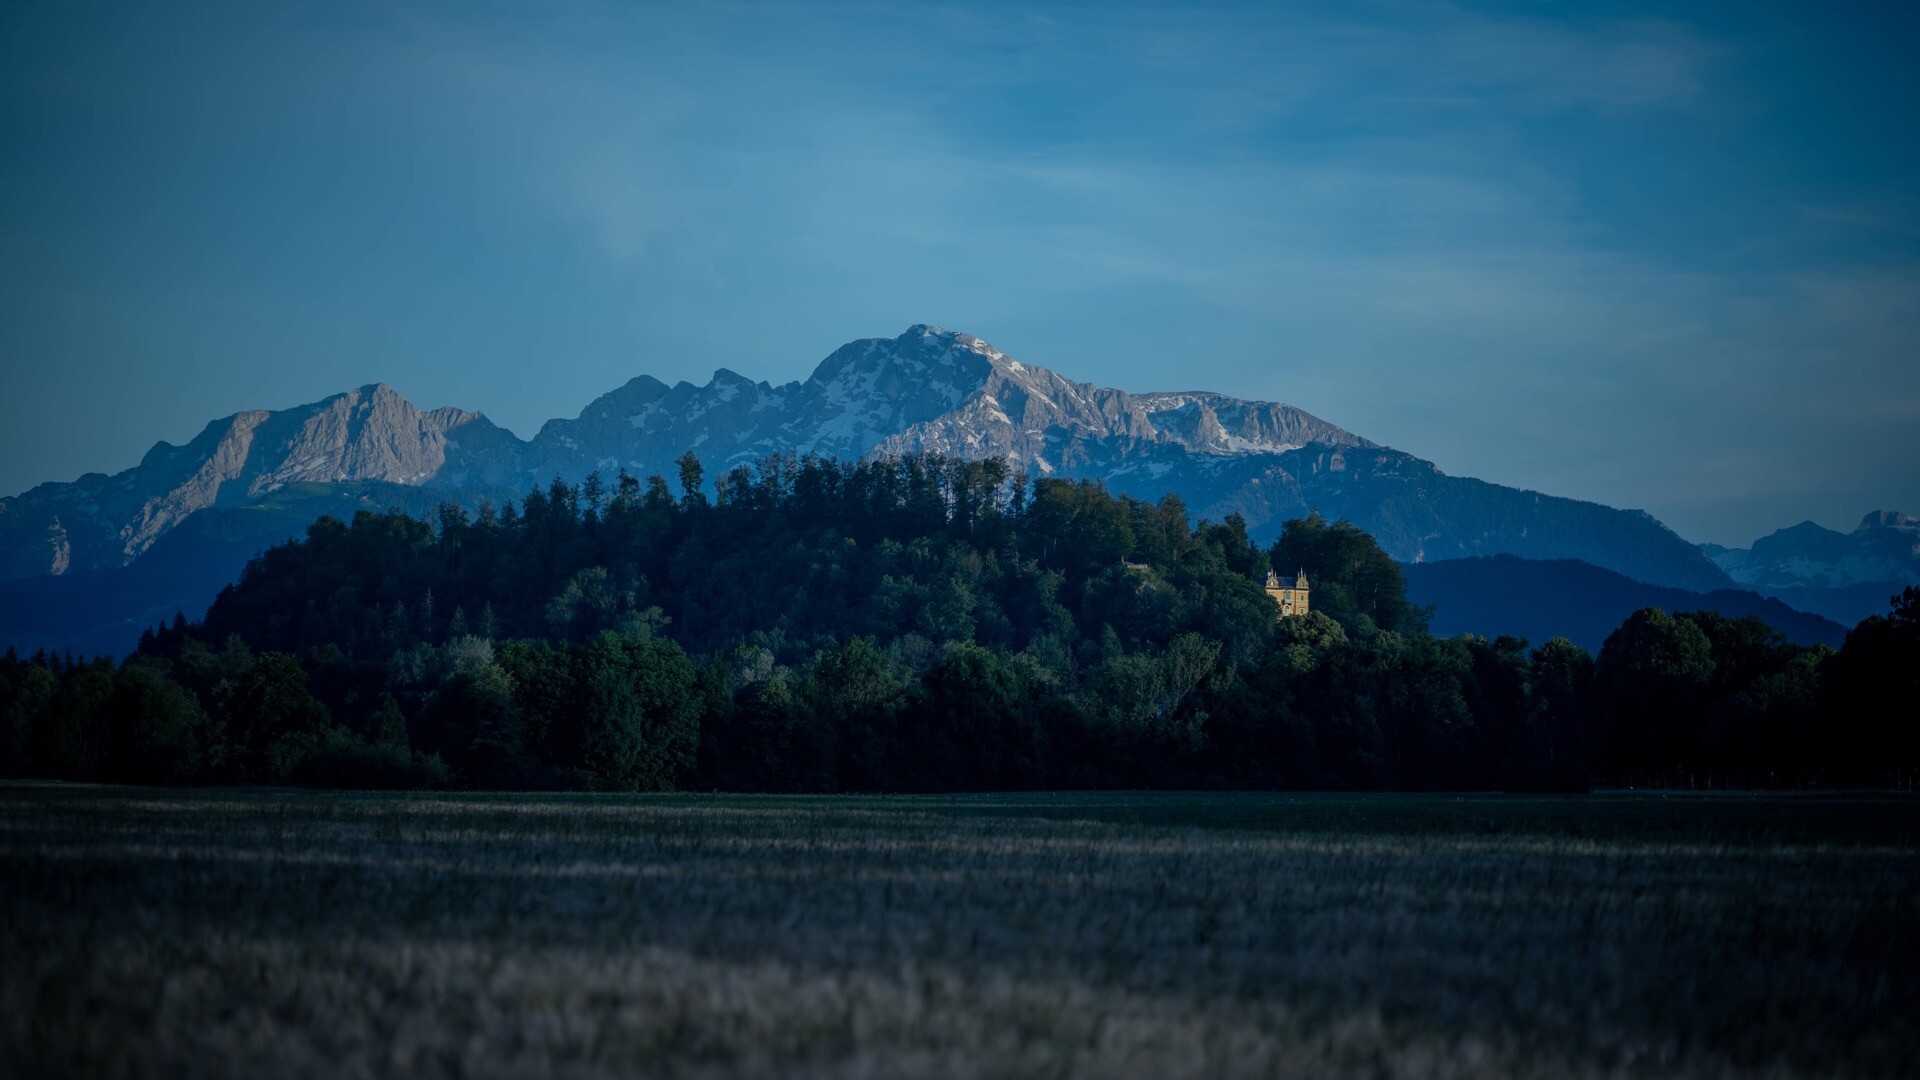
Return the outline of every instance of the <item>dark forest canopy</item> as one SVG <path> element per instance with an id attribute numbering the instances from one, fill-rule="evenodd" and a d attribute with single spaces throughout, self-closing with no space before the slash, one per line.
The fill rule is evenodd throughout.
<path id="1" fill-rule="evenodd" d="M 1256 548 L 1239 518 L 1195 524 L 1177 497 L 1149 504 L 1079 482 L 1011 474 L 1001 463 L 918 456 L 852 463 L 779 455 L 721 477 L 710 500 L 694 455 L 682 458 L 677 491 L 661 477 L 552 485 L 475 517 L 449 504 L 430 522 L 395 512 L 316 521 L 304 539 L 265 552 L 197 623 L 158 628 L 125 665 L 45 657 L 0 659 L 0 766 L 7 774 L 147 782 L 294 782 L 344 786 L 905 791 L 1068 787 L 1580 789 L 1594 783 L 1672 786 L 1913 784 L 1918 756 L 1910 724 L 1920 646 L 1920 590 L 1908 590 L 1891 617 L 1863 622 L 1840 651 L 1793 646 L 1759 620 L 1640 610 L 1610 636 L 1597 659 L 1567 641 L 1430 637 L 1393 561 L 1359 528 L 1313 516 L 1289 523 L 1270 550 Z M 1282 620 L 1260 586 L 1270 566 L 1310 577 L 1314 613 Z"/>

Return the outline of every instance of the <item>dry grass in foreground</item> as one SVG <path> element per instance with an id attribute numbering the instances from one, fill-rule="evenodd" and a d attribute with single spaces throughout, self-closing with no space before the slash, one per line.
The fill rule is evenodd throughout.
<path id="1" fill-rule="evenodd" d="M 1623 799 L 1476 801 L 1395 797 L 1177 796 L 1004 797 L 986 800 L 516 797 L 152 791 L 0 786 L 0 1051 L 14 1075 L 1212 1076 L 1909 1076 L 1920 1051 L 1920 873 L 1907 800 L 1804 802 L 1813 834 L 1743 835 L 1740 822 L 1793 822 L 1793 800 L 1661 802 L 1654 835 Z"/>

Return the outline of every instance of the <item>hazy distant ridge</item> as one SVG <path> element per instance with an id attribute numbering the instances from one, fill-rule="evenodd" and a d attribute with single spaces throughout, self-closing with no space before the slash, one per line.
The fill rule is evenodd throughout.
<path id="1" fill-rule="evenodd" d="M 1887 612 L 1889 598 L 1908 585 L 1920 584 L 1920 520 L 1897 511 L 1869 512 L 1850 534 L 1828 529 L 1810 521 L 1776 531 L 1744 549 L 1701 544 L 1702 551 L 1742 586 L 1786 602 L 1803 611 L 1816 612 L 1850 626 L 1869 615 Z"/>

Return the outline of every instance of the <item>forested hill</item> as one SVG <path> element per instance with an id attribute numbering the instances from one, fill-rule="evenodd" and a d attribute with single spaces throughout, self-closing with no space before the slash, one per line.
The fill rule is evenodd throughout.
<path id="1" fill-rule="evenodd" d="M 1267 636 L 1273 609 L 1257 584 L 1267 564 L 1238 524 L 1192 526 L 1177 498 L 1152 505 L 1108 495 L 1092 483 L 1016 483 L 1000 463 L 924 457 L 857 463 L 778 457 L 718 479 L 716 500 L 705 497 L 698 463 L 688 457 L 675 491 L 660 477 L 572 487 L 557 481 L 514 505 L 472 519 L 449 505 L 432 524 L 399 515 L 362 515 L 351 525 L 320 521 L 300 543 L 270 550 L 208 611 L 201 634 L 213 642 L 237 632 L 253 647 L 296 652 L 331 643 L 356 661 L 479 632 L 494 639 L 585 640 L 604 630 L 658 630 L 694 654 L 711 654 L 745 646 L 767 650 L 781 663 L 801 663 L 816 651 L 852 636 L 975 644 L 1012 653 L 1035 647 L 1063 666 L 1109 625 L 1129 650 L 1164 644 L 1184 632 L 1203 632 L 1242 659 Z M 1146 576 L 1125 569 L 1126 558 L 1157 568 Z"/>
<path id="2" fill-rule="evenodd" d="M 12 774 L 167 782 L 282 781 L 342 785 L 790 790 L 967 790 L 1054 787 L 1580 788 L 1592 782 L 1678 785 L 1912 781 L 1913 738 L 1864 704 L 1913 690 L 1920 592 L 1889 618 L 1862 624 L 1839 653 L 1791 645 L 1758 620 L 1639 610 L 1609 637 L 1597 660 L 1570 642 L 1432 638 L 1393 561 L 1360 529 L 1314 516 L 1289 522 L 1271 549 L 1256 547 L 1239 518 L 1194 524 L 1177 497 L 1152 503 L 1111 495 L 1096 484 L 1011 475 L 1004 465 L 926 455 L 848 462 L 777 455 L 708 483 L 690 454 L 675 479 L 556 482 L 498 510 L 443 507 L 432 522 L 393 512 L 325 520 L 256 560 L 196 626 L 182 620 L 147 637 L 126 665 L 43 657 L 0 660 L 0 769 Z M 1281 620 L 1260 585 L 1269 566 L 1310 576 L 1314 614 Z"/>

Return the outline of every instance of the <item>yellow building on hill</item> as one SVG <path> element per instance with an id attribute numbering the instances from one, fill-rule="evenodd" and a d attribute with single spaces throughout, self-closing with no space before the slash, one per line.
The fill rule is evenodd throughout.
<path id="1" fill-rule="evenodd" d="M 1309 586 L 1303 569 L 1298 572 L 1292 585 L 1286 585 L 1271 569 L 1265 581 L 1265 592 L 1277 603 L 1280 617 L 1303 616 L 1309 612 Z"/>

